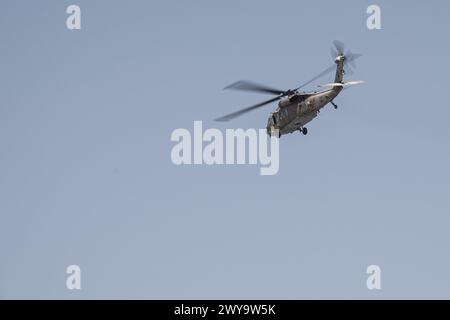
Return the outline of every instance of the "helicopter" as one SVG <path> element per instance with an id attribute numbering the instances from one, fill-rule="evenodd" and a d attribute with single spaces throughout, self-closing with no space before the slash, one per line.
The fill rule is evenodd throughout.
<path id="1" fill-rule="evenodd" d="M 307 136 L 308 130 L 305 125 L 317 117 L 321 109 L 330 103 L 337 109 L 338 107 L 334 100 L 342 90 L 352 85 L 363 83 L 363 81 L 352 81 L 344 82 L 343 78 L 346 73 L 344 66 L 350 74 L 355 66 L 355 60 L 362 56 L 362 54 L 354 54 L 350 51 L 344 52 L 345 45 L 340 40 L 334 40 L 331 49 L 331 54 L 336 66 L 332 65 L 307 82 L 294 89 L 282 90 L 248 81 L 242 80 L 236 82 L 224 88 L 225 89 L 241 90 L 276 95 L 273 98 L 215 119 L 215 121 L 228 121 L 254 110 L 274 102 L 278 101 L 278 108 L 270 114 L 267 125 L 267 134 L 271 136 L 275 135 L 279 138 L 283 135 L 298 131 Z M 328 88 L 320 91 L 304 92 L 299 90 L 325 75 L 332 72 L 336 67 L 334 82 L 318 86 Z"/>

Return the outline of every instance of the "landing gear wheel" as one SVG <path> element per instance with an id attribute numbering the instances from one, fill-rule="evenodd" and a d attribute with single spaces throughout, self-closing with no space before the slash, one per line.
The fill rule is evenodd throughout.
<path id="1" fill-rule="evenodd" d="M 331 103 L 333 105 L 334 109 L 338 109 L 338 107 L 332 100 Z"/>
<path id="2" fill-rule="evenodd" d="M 301 131 L 303 134 L 303 135 L 307 135 L 308 131 L 309 130 L 305 127 L 303 127 Z"/>

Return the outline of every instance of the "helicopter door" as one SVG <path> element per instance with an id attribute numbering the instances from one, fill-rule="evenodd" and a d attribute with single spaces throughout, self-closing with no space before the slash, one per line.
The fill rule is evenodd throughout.
<path id="1" fill-rule="evenodd" d="M 284 109 L 280 110 L 279 115 L 279 119 L 280 121 L 284 119 L 282 118 L 286 118 L 284 117 L 288 118 L 288 112 L 287 108 L 282 108 Z"/>

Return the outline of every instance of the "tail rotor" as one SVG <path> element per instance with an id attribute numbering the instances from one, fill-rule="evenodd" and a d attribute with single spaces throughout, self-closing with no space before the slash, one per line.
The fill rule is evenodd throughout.
<path id="1" fill-rule="evenodd" d="M 338 40 L 334 40 L 333 43 L 332 47 L 330 49 L 331 54 L 334 60 L 335 59 L 339 57 L 344 57 L 344 66 L 347 68 L 345 69 L 347 73 L 352 74 L 355 72 L 352 70 L 356 68 L 355 60 L 362 56 L 362 54 L 354 54 L 349 50 L 345 52 L 345 47 L 344 43 Z"/>

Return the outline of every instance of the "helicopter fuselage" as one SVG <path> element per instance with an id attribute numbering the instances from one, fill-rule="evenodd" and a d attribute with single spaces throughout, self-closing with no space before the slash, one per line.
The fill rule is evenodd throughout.
<path id="1" fill-rule="evenodd" d="M 323 107 L 324 107 L 334 99 L 340 92 L 343 88 L 338 86 L 327 90 L 309 93 L 295 93 L 294 95 L 284 98 L 279 102 L 278 107 L 269 117 L 267 125 L 267 132 L 270 136 L 279 129 L 279 136 L 298 131 L 302 131 L 305 125 L 315 118 Z"/>

